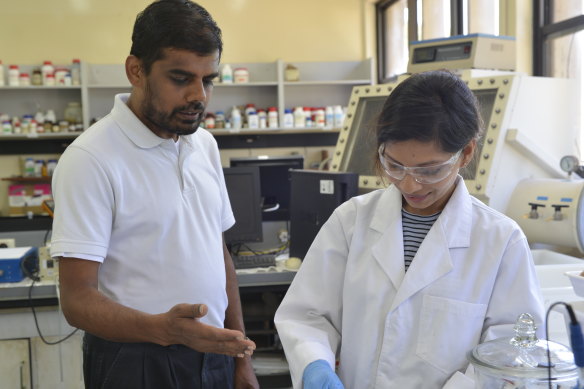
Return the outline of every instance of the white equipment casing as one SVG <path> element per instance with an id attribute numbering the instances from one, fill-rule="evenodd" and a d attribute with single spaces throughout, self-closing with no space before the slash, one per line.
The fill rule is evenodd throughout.
<path id="1" fill-rule="evenodd" d="M 449 69 L 481 69 L 516 70 L 516 45 L 515 38 L 506 36 L 498 36 L 483 34 L 466 35 L 412 42 L 409 48 L 409 58 L 407 72 L 412 73 L 448 68 Z"/>
<path id="2" fill-rule="evenodd" d="M 506 214 L 515 220 L 522 228 L 530 243 L 540 243 L 571 248 L 575 248 L 584 253 L 584 228 L 583 224 L 584 212 L 583 198 L 584 194 L 584 180 L 578 179 L 571 180 L 567 179 L 525 179 L 517 184 L 511 196 Z M 533 213 L 530 203 L 542 205 L 537 207 L 536 213 Z M 554 206 L 562 206 L 558 211 Z"/>
<path id="3" fill-rule="evenodd" d="M 462 173 L 470 193 L 495 209 L 505 213 L 513 189 L 520 180 L 528 178 L 563 178 L 565 174 L 559 167 L 559 161 L 564 155 L 577 154 L 578 133 L 580 112 L 578 85 L 569 79 L 538 77 L 513 74 L 473 78 L 465 80 L 479 101 L 485 128 L 475 159 Z M 397 85 L 408 77 L 402 77 L 395 83 L 373 86 L 365 86 L 353 88 L 346 119 L 338 140 L 330 170 L 355 172 L 359 174 L 359 188 L 364 191 L 385 187 L 387 183 L 378 176 L 372 163 L 376 148 L 374 132 L 375 119 L 387 97 Z"/>

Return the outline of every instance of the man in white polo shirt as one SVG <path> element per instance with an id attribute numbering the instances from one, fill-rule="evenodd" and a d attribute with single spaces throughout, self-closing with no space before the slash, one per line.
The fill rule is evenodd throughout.
<path id="1" fill-rule="evenodd" d="M 132 36 L 132 48 L 125 67 L 132 89 L 131 94 L 116 95 L 112 112 L 87 130 L 72 143 L 61 157 L 53 179 L 55 206 L 51 254 L 60 258 L 60 286 L 63 311 L 70 324 L 84 330 L 84 372 L 86 388 L 259 388 L 249 359 L 256 345 L 245 337 L 235 271 L 221 234 L 234 223 L 222 171 L 217 144 L 210 133 L 199 127 L 212 91 L 222 50 L 221 31 L 206 10 L 191 1 L 161 0 L 151 4 L 137 17 Z"/>

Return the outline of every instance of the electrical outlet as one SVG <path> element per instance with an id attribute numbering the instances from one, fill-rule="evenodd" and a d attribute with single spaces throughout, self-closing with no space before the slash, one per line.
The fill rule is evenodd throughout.
<path id="1" fill-rule="evenodd" d="M 0 248 L 15 248 L 15 239 L 11 238 L 8 238 L 4 239 L 0 239 Z"/>

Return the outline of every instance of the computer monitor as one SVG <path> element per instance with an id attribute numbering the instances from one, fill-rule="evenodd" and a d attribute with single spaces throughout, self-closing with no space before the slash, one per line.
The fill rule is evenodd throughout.
<path id="1" fill-rule="evenodd" d="M 546 178 L 565 177 L 558 164 L 562 156 L 577 153 L 579 118 L 580 114 L 578 92 L 573 83 L 567 79 L 535 77 L 511 74 L 463 78 L 478 99 L 485 130 L 475 154 L 475 160 L 460 172 L 470 193 L 497 210 L 505 212 L 513 189 L 521 179 L 532 177 Z M 396 82 L 380 85 L 354 87 L 349 102 L 347 116 L 339 137 L 331 165 L 331 171 L 351 171 L 359 174 L 359 187 L 362 192 L 385 187 L 388 183 L 383 180 L 374 169 L 376 150 L 375 123 L 387 97 L 397 85 L 409 76 L 404 74 Z"/>
<path id="2" fill-rule="evenodd" d="M 259 168 L 255 166 L 250 166 L 246 167 L 235 167 L 223 168 L 224 177 L 232 209 L 236 222 L 229 230 L 225 231 L 224 235 L 226 243 L 230 245 L 238 243 L 255 242 L 261 242 L 263 238 L 261 211 L 260 180 L 260 175 Z"/>
<path id="3" fill-rule="evenodd" d="M 290 235 L 290 256 L 304 258 L 311 244 L 322 226 L 338 206 L 358 193 L 358 174 L 346 172 L 336 172 L 309 170 L 291 170 Z"/>
<path id="4" fill-rule="evenodd" d="M 260 175 L 260 190 L 263 203 L 262 221 L 288 221 L 290 217 L 289 215 L 290 199 L 290 169 L 303 169 L 304 159 L 303 155 L 291 155 L 289 156 L 262 156 L 238 158 L 230 158 L 230 167 L 255 166 L 259 167 Z"/>

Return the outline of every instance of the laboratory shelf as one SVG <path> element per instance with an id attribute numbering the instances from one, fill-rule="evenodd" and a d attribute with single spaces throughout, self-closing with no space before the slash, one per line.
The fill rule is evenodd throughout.
<path id="1" fill-rule="evenodd" d="M 0 90 L 14 91 L 17 90 L 22 91 L 20 90 L 28 91 L 51 90 L 57 90 L 64 89 L 62 90 L 75 89 L 80 89 L 83 87 L 80 85 L 57 85 L 53 86 L 45 85 L 30 85 L 28 86 L 0 86 Z"/>

